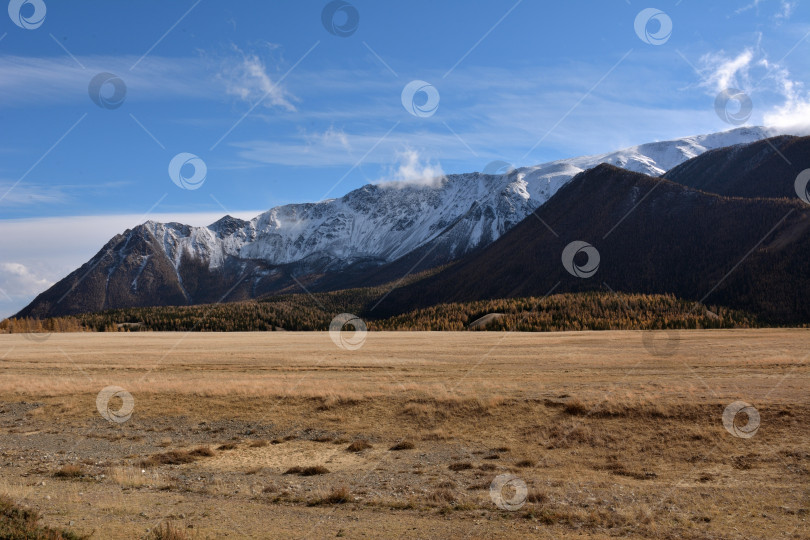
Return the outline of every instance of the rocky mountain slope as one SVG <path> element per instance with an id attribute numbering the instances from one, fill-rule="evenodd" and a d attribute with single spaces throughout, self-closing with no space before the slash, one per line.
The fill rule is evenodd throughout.
<path id="1" fill-rule="evenodd" d="M 431 184 L 366 185 L 338 199 L 276 207 L 247 222 L 227 216 L 208 227 L 193 227 L 178 223 L 148 222 L 113 238 L 94 258 L 39 296 L 17 316 L 45 317 L 122 307 L 157 305 L 178 305 L 246 299 L 273 292 L 300 289 L 301 285 L 314 289 L 335 288 L 352 276 L 356 280 L 382 267 L 396 268 L 388 274 L 418 270 L 447 263 L 492 243 L 541 206 L 578 173 L 602 163 L 656 176 L 709 150 L 760 140 L 769 134 L 764 128 L 741 128 L 732 131 L 641 145 L 612 153 L 561 160 L 497 175 L 477 173 L 450 175 Z"/>
<path id="2" fill-rule="evenodd" d="M 798 173 L 810 166 L 810 137 L 780 139 L 720 150 L 689 162 L 667 175 L 696 185 L 715 187 L 733 195 L 744 193 L 751 197 L 728 197 L 603 164 L 578 175 L 541 208 L 494 243 L 466 257 L 433 276 L 393 291 L 367 316 L 384 317 L 411 309 L 445 303 L 509 297 L 541 296 L 552 292 L 575 292 L 593 290 L 641 293 L 670 293 L 682 298 L 721 304 L 762 315 L 765 320 L 780 323 L 810 322 L 810 206 L 795 195 L 786 198 Z M 586 242 L 591 248 L 575 250 L 566 270 L 565 251 L 572 242 Z M 795 159 L 790 166 L 779 154 L 781 145 Z M 740 159 L 751 174 L 741 176 Z M 772 194 L 781 198 L 762 198 Z"/>

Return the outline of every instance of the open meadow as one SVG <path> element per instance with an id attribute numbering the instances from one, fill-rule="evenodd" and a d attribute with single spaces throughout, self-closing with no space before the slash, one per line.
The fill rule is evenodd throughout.
<path id="1" fill-rule="evenodd" d="M 164 538 L 167 525 L 181 538 L 359 538 L 471 538 L 522 537 L 555 538 L 810 538 L 810 373 L 807 329 L 639 332 L 633 331 L 536 333 L 462 332 L 369 332 L 362 341 L 333 342 L 328 332 L 202 333 L 93 333 L 0 336 L 0 492 L 22 506 L 40 510 L 45 525 L 99 538 Z"/>

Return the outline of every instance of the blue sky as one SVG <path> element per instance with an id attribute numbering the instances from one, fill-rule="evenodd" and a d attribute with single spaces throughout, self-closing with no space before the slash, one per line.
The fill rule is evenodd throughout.
<path id="1" fill-rule="evenodd" d="M 787 131 L 802 131 L 810 121 L 807 75 L 810 64 L 810 4 L 796 0 L 721 1 L 665 0 L 651 4 L 622 0 L 552 2 L 538 1 L 350 1 L 330 19 L 339 30 L 355 12 L 359 22 L 342 36 L 329 32 L 323 21 L 324 1 L 103 1 L 11 0 L 22 5 L 22 21 L 37 27 L 36 1 L 46 5 L 45 19 L 37 28 L 20 28 L 10 16 L 0 19 L 0 265 L 0 315 L 4 315 L 91 256 L 113 234 L 147 217 L 200 223 L 227 212 L 247 218 L 276 205 L 339 196 L 366 183 L 479 170 L 495 159 L 521 166 L 582 154 L 604 152 L 639 143 L 729 129 L 713 108 L 717 92 L 731 86 L 749 94 L 754 105 L 748 123 L 780 126 Z M 184 189 L 172 182 L 167 167 L 179 152 L 197 155 L 208 171 L 198 189 Z M 633 27 L 638 13 L 652 6 L 672 21 L 672 33 L 659 44 L 646 43 Z M 414 116 L 403 105 L 402 90 L 414 79 L 433 85 L 439 105 L 431 115 Z M 93 102 L 88 85 L 101 72 L 118 78 L 100 87 L 103 100 L 121 80 L 127 89 L 120 106 L 105 108 Z M 654 37 L 661 32 L 657 18 L 642 28 Z M 195 169 L 186 164 L 182 174 L 189 178 Z M 418 108 L 426 94 L 415 95 Z"/>

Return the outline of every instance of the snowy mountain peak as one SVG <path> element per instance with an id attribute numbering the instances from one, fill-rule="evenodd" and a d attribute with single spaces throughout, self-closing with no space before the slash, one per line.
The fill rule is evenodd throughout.
<path id="1" fill-rule="evenodd" d="M 605 154 L 571 158 L 513 170 L 501 175 L 475 173 L 451 175 L 433 184 L 368 184 L 339 198 L 314 203 L 292 204 L 272 208 L 248 222 L 227 215 L 208 227 L 191 227 L 176 223 L 163 224 L 148 222 L 144 225 L 156 238 L 176 268 L 186 255 L 214 270 L 232 259 L 257 260 L 271 266 L 316 261 L 320 270 L 336 270 L 359 261 L 368 261 L 379 264 L 389 262 L 432 242 L 442 242 L 445 257 L 450 260 L 493 241 L 544 203 L 577 174 L 604 162 L 633 171 L 656 176 L 708 150 L 760 140 L 770 135 L 765 128 L 740 128 L 731 131 L 644 144 Z"/>

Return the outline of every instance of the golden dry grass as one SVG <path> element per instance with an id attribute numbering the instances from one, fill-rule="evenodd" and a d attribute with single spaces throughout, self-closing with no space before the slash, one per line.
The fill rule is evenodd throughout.
<path id="1" fill-rule="evenodd" d="M 11 465 L 0 468 L 0 491 L 43 508 L 46 523 L 63 526 L 67 515 L 82 533 L 96 529 L 101 537 L 142 536 L 158 522 L 189 524 L 200 537 L 333 536 L 490 537 L 515 537 L 808 538 L 810 384 L 805 329 L 673 332 L 677 350 L 673 356 L 652 355 L 639 332 L 528 334 L 474 333 L 370 333 L 363 347 L 353 352 L 337 348 L 326 333 L 218 334 L 58 334 L 43 342 L 26 341 L 22 336 L 0 336 L 0 442 Z M 131 392 L 135 405 L 132 418 L 120 425 L 105 421 L 96 409 L 96 394 L 110 384 Z M 749 439 L 733 437 L 722 425 L 723 408 L 739 399 L 754 405 L 762 418 L 759 430 Z M 489 495 L 493 479 L 509 473 L 526 484 L 525 500 L 515 511 L 500 509 Z M 82 460 L 82 476 L 49 481 L 74 453 Z"/>

